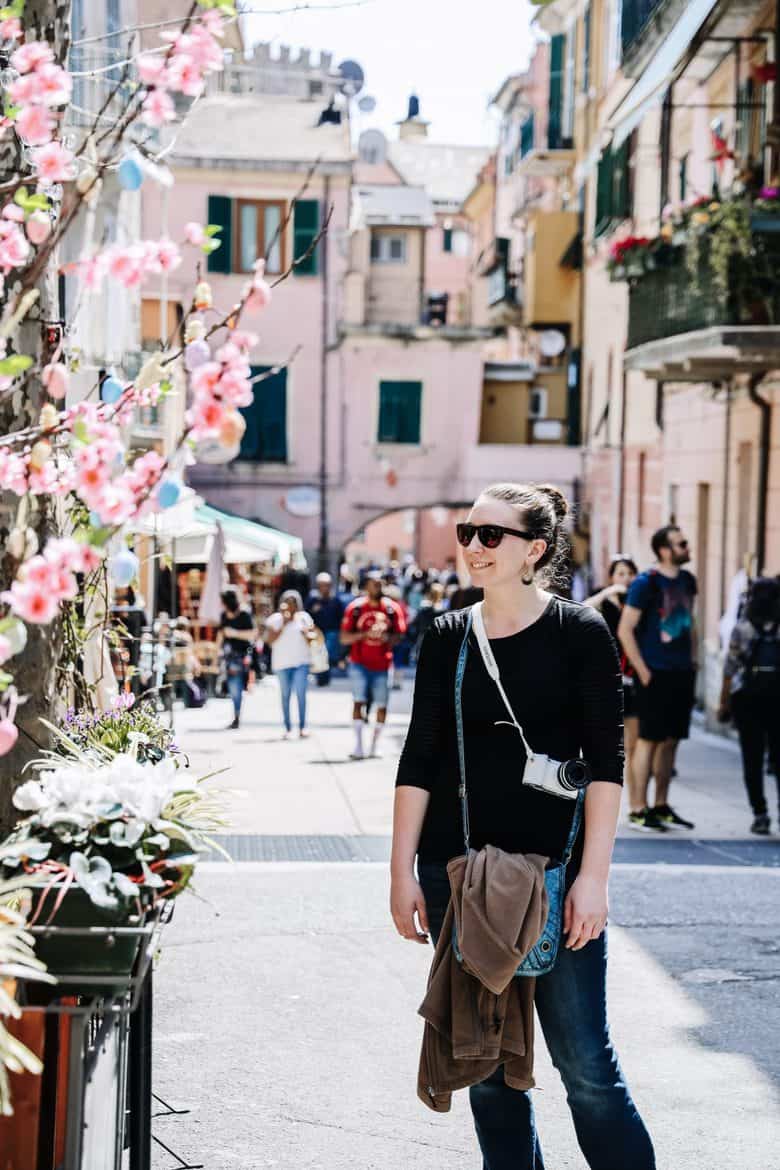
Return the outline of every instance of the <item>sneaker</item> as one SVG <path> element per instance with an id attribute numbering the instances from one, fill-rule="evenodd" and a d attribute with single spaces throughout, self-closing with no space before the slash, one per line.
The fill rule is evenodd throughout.
<path id="1" fill-rule="evenodd" d="M 681 817 L 668 805 L 668 804 L 655 806 L 651 811 L 662 824 L 668 828 L 679 828 L 689 830 L 695 829 L 695 825 L 691 822 Z"/>
<path id="2" fill-rule="evenodd" d="M 362 760 L 366 757 L 362 751 L 352 751 L 349 755 L 350 760 Z"/>
<path id="3" fill-rule="evenodd" d="M 227 730 L 234 730 L 239 729 L 239 721 L 238 717 L 234 717 L 234 718 L 230 725 L 228 725 Z"/>
<path id="4" fill-rule="evenodd" d="M 760 814 L 755 816 L 750 828 L 751 833 L 759 835 L 769 835 L 770 831 L 770 819 L 768 814 Z"/>
<path id="5" fill-rule="evenodd" d="M 660 821 L 653 810 L 646 808 L 639 812 L 635 812 L 629 813 L 628 820 L 628 827 L 641 832 L 657 832 L 662 833 L 667 831 L 667 826 Z"/>

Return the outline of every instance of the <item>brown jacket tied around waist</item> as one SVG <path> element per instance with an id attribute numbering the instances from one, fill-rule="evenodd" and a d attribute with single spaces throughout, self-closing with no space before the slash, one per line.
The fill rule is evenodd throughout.
<path id="1" fill-rule="evenodd" d="M 419 1011 L 425 1023 L 418 1078 L 418 1095 L 433 1111 L 449 1111 L 452 1091 L 482 1082 L 502 1064 L 507 1085 L 522 1090 L 533 1087 L 533 1009 L 535 978 L 513 978 L 516 969 L 537 942 L 545 926 L 548 908 L 544 874 L 547 858 L 538 855 L 510 854 L 489 845 L 482 849 L 451 860 L 447 866 L 451 896 L 430 970 L 427 993 Z M 456 959 L 452 943 L 454 921 L 462 963 Z"/>

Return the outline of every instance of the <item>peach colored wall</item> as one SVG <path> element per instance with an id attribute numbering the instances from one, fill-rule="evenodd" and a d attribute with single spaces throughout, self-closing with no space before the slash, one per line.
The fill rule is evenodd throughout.
<path id="1" fill-rule="evenodd" d="M 471 321 L 469 290 L 469 278 L 474 256 L 472 239 L 470 242 L 469 254 L 461 256 L 443 251 L 444 227 L 445 223 L 454 230 L 469 232 L 469 221 L 465 216 L 437 214 L 437 226 L 426 233 L 425 266 L 425 292 L 449 293 L 447 324 L 466 325 Z"/>

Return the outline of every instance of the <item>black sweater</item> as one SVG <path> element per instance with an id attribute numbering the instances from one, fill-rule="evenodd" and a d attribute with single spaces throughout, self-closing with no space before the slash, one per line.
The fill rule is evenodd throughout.
<path id="1" fill-rule="evenodd" d="M 538 621 L 513 636 L 491 640 L 504 688 L 532 749 L 561 761 L 581 755 L 591 765 L 593 780 L 623 784 L 622 682 L 616 650 L 605 621 L 594 609 L 554 597 Z M 563 854 L 575 803 L 520 784 L 525 753 L 516 729 L 495 722 L 510 718 L 494 683 L 487 674 L 472 630 L 462 695 L 466 762 L 472 848 L 479 849 L 488 843 L 510 852 L 536 853 L 558 858 Z M 423 862 L 444 862 L 464 851 L 458 784 L 459 773 L 454 705 L 454 680 L 468 609 L 439 615 L 423 641 L 418 663 L 411 720 L 395 783 L 422 788 L 431 793 L 417 855 Z M 573 860 L 578 866 L 583 846 L 581 832 Z"/>

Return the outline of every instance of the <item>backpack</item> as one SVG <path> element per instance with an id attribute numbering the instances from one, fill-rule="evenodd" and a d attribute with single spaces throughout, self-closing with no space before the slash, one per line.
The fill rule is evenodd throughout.
<path id="1" fill-rule="evenodd" d="M 748 661 L 745 668 L 744 687 L 746 694 L 755 699 L 780 696 L 780 637 L 778 633 L 778 624 L 776 623 L 770 628 L 759 631 L 752 645 Z"/>

